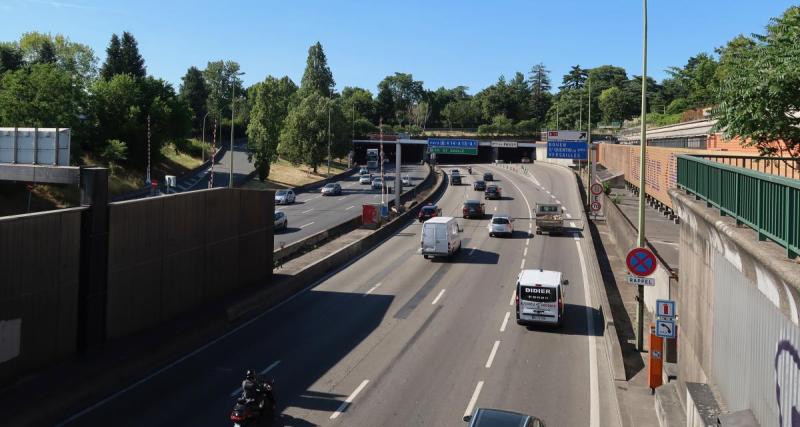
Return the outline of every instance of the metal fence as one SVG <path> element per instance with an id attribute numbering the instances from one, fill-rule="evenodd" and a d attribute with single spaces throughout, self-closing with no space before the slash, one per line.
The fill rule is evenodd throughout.
<path id="1" fill-rule="evenodd" d="M 722 215 L 730 215 L 736 219 L 737 224 L 744 224 L 754 229 L 758 234 L 759 240 L 769 239 L 786 248 L 788 257 L 795 258 L 800 254 L 800 181 L 767 174 L 690 155 L 679 155 L 677 167 L 678 176 L 677 185 L 720 210 Z"/>
<path id="2" fill-rule="evenodd" d="M 703 155 L 703 158 L 709 160 L 728 165 L 754 170 L 768 174 L 794 179 L 800 179 L 800 158 L 786 157 L 772 157 L 754 156 L 732 155 Z"/>

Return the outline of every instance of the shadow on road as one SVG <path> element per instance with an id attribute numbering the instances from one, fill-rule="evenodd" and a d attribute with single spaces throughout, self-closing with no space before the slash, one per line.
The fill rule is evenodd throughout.
<path id="1" fill-rule="evenodd" d="M 472 248 L 462 247 L 460 253 L 448 258 L 446 257 L 437 257 L 432 259 L 432 262 L 436 263 L 471 264 L 498 264 L 499 260 L 499 254 L 492 252 L 486 251 L 476 248 Z"/>
<path id="2" fill-rule="evenodd" d="M 540 326 L 525 326 L 530 331 L 535 331 L 547 333 L 552 333 L 568 335 L 599 336 L 603 336 L 603 328 L 602 317 L 600 311 L 592 307 L 567 303 L 565 305 L 563 323 L 561 327 L 544 325 Z M 588 330 L 588 321 L 590 315 L 594 322 L 594 331 Z"/>

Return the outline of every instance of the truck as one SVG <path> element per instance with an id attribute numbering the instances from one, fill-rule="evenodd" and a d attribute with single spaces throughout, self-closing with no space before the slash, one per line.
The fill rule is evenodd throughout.
<path id="1" fill-rule="evenodd" d="M 536 203 L 535 208 L 535 216 L 536 234 L 541 234 L 546 231 L 548 234 L 561 233 L 564 229 L 564 224 L 563 213 L 564 209 L 559 203 Z"/>
<path id="2" fill-rule="evenodd" d="M 367 149 L 366 152 L 367 156 L 367 160 L 366 167 L 369 169 L 376 169 L 380 166 L 380 162 L 379 157 L 380 159 L 379 149 Z"/>

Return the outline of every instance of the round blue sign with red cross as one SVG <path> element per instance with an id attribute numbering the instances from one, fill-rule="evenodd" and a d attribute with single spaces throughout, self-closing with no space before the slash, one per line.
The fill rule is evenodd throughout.
<path id="1" fill-rule="evenodd" d="M 628 252 L 626 260 L 627 267 L 631 273 L 637 276 L 643 277 L 651 275 L 657 269 L 657 261 L 655 256 L 648 248 L 635 248 Z"/>

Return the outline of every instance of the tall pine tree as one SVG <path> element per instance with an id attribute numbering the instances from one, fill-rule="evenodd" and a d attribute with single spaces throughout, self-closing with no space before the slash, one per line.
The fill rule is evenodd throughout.
<path id="1" fill-rule="evenodd" d="M 124 31 L 121 40 L 121 48 L 122 72 L 130 74 L 135 77 L 142 78 L 146 76 L 146 69 L 144 64 L 144 60 L 140 54 L 138 48 L 138 44 L 132 34 Z"/>
<path id="2" fill-rule="evenodd" d="M 110 80 L 114 75 L 122 73 L 122 65 L 121 46 L 119 37 L 115 34 L 112 35 L 108 48 L 106 49 L 107 57 L 100 71 L 101 77 L 105 80 Z"/>
<path id="3" fill-rule="evenodd" d="M 188 69 L 186 74 L 182 78 L 182 83 L 180 87 L 180 95 L 182 99 L 186 101 L 193 111 L 193 124 L 195 129 L 202 131 L 203 119 L 207 111 L 208 89 L 206 86 L 204 77 L 202 71 L 193 66 Z"/>
<path id="4" fill-rule="evenodd" d="M 301 81 L 301 91 L 304 96 L 311 92 L 315 92 L 324 97 L 329 97 L 332 95 L 335 83 L 330 69 L 327 64 L 327 60 L 321 44 L 318 42 L 309 48 L 308 52 L 307 63 L 304 74 Z"/>

